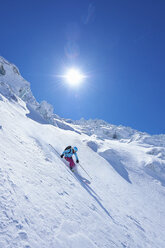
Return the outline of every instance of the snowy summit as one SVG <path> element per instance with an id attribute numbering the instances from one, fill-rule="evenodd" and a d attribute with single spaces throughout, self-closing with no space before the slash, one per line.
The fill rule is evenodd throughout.
<path id="1" fill-rule="evenodd" d="M 0 248 L 161 248 L 165 247 L 165 240 L 164 236 L 165 226 L 165 135 L 151 135 L 134 130 L 128 127 L 111 125 L 101 120 L 83 120 L 75 121 L 62 118 L 53 113 L 53 107 L 45 101 L 38 103 L 32 93 L 29 83 L 21 76 L 18 68 L 0 56 L 0 58 L 0 174 Z M 76 172 L 69 171 L 67 162 L 59 156 L 68 145 L 77 146 L 79 161 Z"/>

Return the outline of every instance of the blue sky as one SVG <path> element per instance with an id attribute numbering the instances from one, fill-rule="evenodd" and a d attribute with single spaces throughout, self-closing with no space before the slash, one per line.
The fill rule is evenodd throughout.
<path id="1" fill-rule="evenodd" d="M 165 0 L 159 0 L 112 0 L 99 0 L 95 1 L 83 0 L 30 0 L 26 1 L 20 0 L 6 0 L 0 2 L 1 10 L 0 21 L 1 25 L 0 44 L 0 55 L 17 65 L 23 77 L 30 82 L 33 93 L 38 101 L 46 100 L 54 106 L 54 112 L 64 118 L 78 119 L 82 117 L 86 119 L 93 118 L 103 119 L 113 124 L 129 126 L 136 129 L 154 134 L 165 133 L 165 43 Z M 63 74 L 66 69 L 74 66 L 78 68 L 89 76 L 80 87 L 71 87 L 55 75 Z"/>

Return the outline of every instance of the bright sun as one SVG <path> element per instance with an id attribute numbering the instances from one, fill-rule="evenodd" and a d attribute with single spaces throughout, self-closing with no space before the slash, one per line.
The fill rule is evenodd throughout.
<path id="1" fill-rule="evenodd" d="M 66 79 L 68 83 L 70 83 L 72 85 L 76 85 L 80 84 L 85 76 L 82 74 L 81 73 L 79 70 L 75 69 L 71 68 L 73 69 L 68 70 L 68 71 L 65 76 Z"/>

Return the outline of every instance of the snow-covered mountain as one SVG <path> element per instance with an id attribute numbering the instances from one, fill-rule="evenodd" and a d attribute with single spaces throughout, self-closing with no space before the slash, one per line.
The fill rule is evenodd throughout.
<path id="1" fill-rule="evenodd" d="M 84 120 L 74 121 L 61 118 L 54 114 L 52 106 L 46 102 L 38 103 L 31 92 L 30 85 L 20 74 L 17 67 L 0 57 L 0 190 L 0 248 L 121 248 L 161 248 L 165 247 L 165 240 L 164 236 L 165 224 L 165 135 L 151 135 L 134 130 L 128 127 L 111 125 L 101 120 Z M 59 156 L 67 145 L 77 146 L 80 163 L 77 167 L 78 173 L 72 173 L 68 168 L 66 163 Z"/>

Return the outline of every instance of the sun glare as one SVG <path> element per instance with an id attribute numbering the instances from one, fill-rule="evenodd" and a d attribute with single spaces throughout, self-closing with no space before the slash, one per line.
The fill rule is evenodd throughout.
<path id="1" fill-rule="evenodd" d="M 81 74 L 79 70 L 75 69 L 71 68 L 73 69 L 68 70 L 68 71 L 65 76 L 66 79 L 69 84 L 73 85 L 77 85 L 81 83 L 84 77 L 85 76 Z"/>

